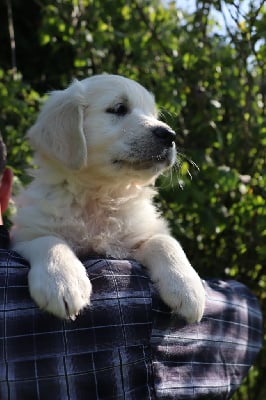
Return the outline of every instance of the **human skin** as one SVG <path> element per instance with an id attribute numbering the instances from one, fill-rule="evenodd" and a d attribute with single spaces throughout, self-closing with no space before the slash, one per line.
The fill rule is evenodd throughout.
<path id="1" fill-rule="evenodd" d="M 13 175 L 12 170 L 8 168 L 6 168 L 3 173 L 1 180 L 0 189 L 0 225 L 3 225 L 3 220 L 2 216 L 8 207 L 9 201 L 11 194 L 12 187 Z"/>

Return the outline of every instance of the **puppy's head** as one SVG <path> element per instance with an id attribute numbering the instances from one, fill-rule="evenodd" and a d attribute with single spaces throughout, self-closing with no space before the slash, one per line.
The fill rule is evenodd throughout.
<path id="1" fill-rule="evenodd" d="M 168 125 L 158 120 L 153 96 L 141 85 L 129 79 L 115 75 L 99 75 L 80 81 L 75 81 L 66 90 L 52 92 L 41 112 L 35 124 L 28 132 L 28 136 L 35 149 L 49 158 L 55 159 L 67 168 L 74 170 L 91 170 L 96 176 L 108 178 L 146 180 L 156 176 L 163 170 L 171 166 L 175 161 L 175 134 Z"/>

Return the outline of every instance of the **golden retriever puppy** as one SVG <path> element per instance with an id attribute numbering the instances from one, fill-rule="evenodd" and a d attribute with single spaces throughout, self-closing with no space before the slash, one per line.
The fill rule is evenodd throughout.
<path id="1" fill-rule="evenodd" d="M 129 79 L 115 75 L 99 75 L 79 81 L 74 81 L 66 90 L 53 91 L 27 135 L 35 151 L 37 168 L 33 172 L 33 181 L 19 197 L 17 214 L 14 220 L 13 247 L 30 262 L 29 283 L 30 294 L 38 306 L 59 317 L 74 319 L 84 307 L 89 306 L 92 288 L 84 267 L 77 257 L 91 253 L 118 258 L 134 258 L 145 266 L 163 301 L 174 311 L 179 313 L 190 322 L 199 321 L 204 313 L 205 294 L 201 280 L 189 262 L 179 243 L 170 236 L 166 221 L 161 217 L 152 201 L 155 191 L 153 187 L 156 178 L 160 173 L 174 164 L 176 159 L 175 134 L 169 126 L 158 120 L 154 98 L 143 86 Z"/>

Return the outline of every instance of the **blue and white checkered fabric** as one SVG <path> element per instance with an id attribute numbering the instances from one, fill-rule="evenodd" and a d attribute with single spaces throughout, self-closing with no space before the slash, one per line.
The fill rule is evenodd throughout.
<path id="1" fill-rule="evenodd" d="M 14 252 L 1 248 L 0 253 L 0 400 L 85 400 L 212 399 L 227 399 L 239 386 L 261 347 L 262 331 L 262 318 L 256 298 L 242 285 L 236 282 L 205 281 L 207 304 L 203 319 L 199 324 L 186 325 L 184 321 L 173 315 L 158 297 L 143 268 L 134 261 L 123 260 L 89 259 L 84 263 L 93 286 L 92 304 L 73 322 L 63 321 L 39 310 L 30 298 L 27 285 L 28 263 Z M 2 228 L 0 238 L 5 236 Z"/>

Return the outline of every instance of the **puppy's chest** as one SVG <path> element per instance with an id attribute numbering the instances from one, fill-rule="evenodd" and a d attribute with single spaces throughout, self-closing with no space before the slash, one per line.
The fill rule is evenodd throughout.
<path id="1" fill-rule="evenodd" d="M 88 235 L 94 237 L 109 237 L 111 236 L 117 238 L 124 234 L 128 227 L 128 222 L 126 218 L 121 217 L 118 212 L 103 211 L 99 210 L 101 211 L 97 211 L 90 213 L 86 213 L 84 216 L 84 220 L 86 224 L 86 230 Z"/>
<path id="2" fill-rule="evenodd" d="M 90 208 L 83 213 L 80 223 L 78 224 L 81 229 L 78 235 L 80 239 L 76 243 L 76 251 L 81 255 L 87 253 L 93 253 L 120 258 L 122 258 L 130 256 L 130 249 L 128 245 L 128 238 L 134 233 L 134 228 L 132 225 L 132 221 L 118 211 L 116 210 L 108 210 L 97 208 L 92 209 Z"/>

